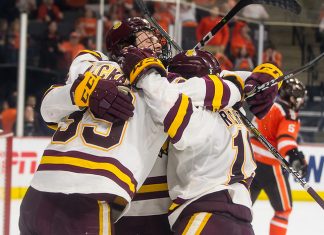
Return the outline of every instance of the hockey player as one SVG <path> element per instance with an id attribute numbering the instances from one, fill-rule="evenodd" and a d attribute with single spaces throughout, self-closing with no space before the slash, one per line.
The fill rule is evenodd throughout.
<path id="1" fill-rule="evenodd" d="M 166 182 L 163 176 L 165 171 L 163 164 L 163 160 L 159 159 L 150 175 L 153 176 L 159 175 L 159 178 L 151 177 L 147 179 L 147 185 L 144 186 L 135 197 L 130 209 L 123 218 L 117 222 L 116 227 L 118 234 L 168 234 L 170 233 L 166 227 L 165 220 L 166 206 L 170 204 L 165 191 L 167 187 Z M 188 56 L 185 57 L 185 61 L 178 57 L 176 57 L 180 66 L 174 67 L 170 70 L 177 72 L 182 71 L 181 74 L 186 74 L 185 77 L 189 76 L 212 73 L 217 74 L 220 72 L 218 63 L 210 53 L 197 50 L 195 51 L 187 51 Z M 213 104 L 216 111 L 217 110 L 228 107 L 227 103 L 233 104 L 229 100 L 228 92 L 230 84 L 229 79 L 240 87 L 238 80 L 230 72 L 228 79 L 223 86 L 217 75 L 211 78 L 205 77 L 205 83 L 213 83 L 215 86 L 208 86 L 209 90 L 205 92 L 210 96 L 223 93 L 223 96 L 219 95 L 218 99 L 214 99 L 212 105 L 206 98 L 203 105 L 209 109 L 213 109 Z M 168 81 L 178 83 L 178 89 L 192 97 L 196 97 L 188 87 L 196 87 L 202 90 L 206 89 L 198 83 L 199 77 L 192 78 L 188 80 L 174 76 L 168 76 Z M 273 92 L 276 94 L 276 88 L 274 88 L 261 96 L 255 96 L 257 98 L 251 106 L 256 115 L 264 115 L 265 110 L 269 105 L 269 99 L 264 96 L 274 97 Z M 242 72 L 246 77 L 252 73 Z M 164 193 L 160 190 L 164 188 Z M 216 102 L 219 102 L 218 107 L 217 106 Z M 163 184 L 160 182 L 163 178 Z M 188 86 L 189 82 L 192 85 Z"/>
<path id="2" fill-rule="evenodd" d="M 303 84 L 296 78 L 291 78 L 284 81 L 279 93 L 279 97 L 266 116 L 262 120 L 255 118 L 256 125 L 262 135 L 266 137 L 271 144 L 276 147 L 281 155 L 289 157 L 289 163 L 304 177 L 307 172 L 307 164 L 303 153 L 298 149 L 297 138 L 300 127 L 300 122 L 298 116 L 298 112 L 305 100 L 306 90 Z M 253 203 L 255 202 L 262 189 L 265 191 L 275 212 L 270 223 L 270 235 L 286 235 L 288 224 L 288 219 L 292 209 L 292 199 L 290 186 L 288 180 L 288 172 L 285 172 L 278 161 L 254 136 L 251 140 L 257 166 L 256 175 L 251 186 L 251 194 Z"/>
<path id="3" fill-rule="evenodd" d="M 165 143 L 161 150 L 161 154 L 157 160 L 154 167 L 143 185 L 133 199 L 131 206 L 127 213 L 116 224 L 116 231 L 118 235 L 125 235 L 136 234 L 140 235 L 159 234 L 163 235 L 172 234 L 167 216 L 168 210 L 172 202 L 169 196 L 166 173 L 167 163 L 167 151 L 168 143 Z M 215 88 L 214 80 L 208 79 L 202 79 L 197 77 L 187 81 L 177 74 L 172 73 L 168 73 L 167 80 L 178 87 L 175 87 L 185 93 L 190 97 L 191 97 L 194 104 L 198 106 L 205 106 L 212 110 L 212 101 L 214 96 L 206 90 Z M 216 73 L 220 73 L 220 67 L 218 62 L 213 55 L 208 53 L 203 57 L 195 56 L 205 62 L 205 65 L 201 66 L 197 62 L 197 67 Z M 235 85 L 229 81 L 225 81 L 229 84 L 224 85 L 229 89 L 224 92 L 226 98 L 223 101 L 223 106 L 233 105 L 234 101 L 235 91 L 232 95 L 229 93 L 230 89 L 235 90 Z M 208 98 L 200 97 L 196 90 L 205 91 L 202 93 L 210 97 Z M 198 51 L 198 54 L 205 53 Z"/>
<path id="4" fill-rule="evenodd" d="M 205 112 L 201 113 L 199 124 L 195 125 L 189 124 L 183 134 L 193 136 L 186 144 L 175 147 L 174 143 L 169 146 L 167 176 L 170 195 L 173 203 L 170 209 L 169 221 L 175 234 L 206 234 L 221 235 L 225 234 L 242 235 L 254 234 L 251 224 L 252 218 L 251 208 L 252 204 L 249 191 L 249 187 L 254 175 L 256 166 L 250 144 L 248 131 L 237 112 L 231 107 L 215 112 Z M 189 56 L 187 52 L 183 52 L 174 57 L 170 62 L 168 71 L 179 73 L 190 81 L 192 74 L 217 80 L 217 76 L 210 74 L 206 71 L 198 69 L 199 60 L 201 65 L 204 60 L 198 58 L 193 55 Z M 251 84 L 255 85 L 260 80 L 271 80 L 279 77 L 282 73 L 277 67 L 269 64 L 262 64 L 254 69 L 245 82 L 245 86 L 251 88 Z M 240 81 L 241 79 L 237 74 L 228 72 L 222 79 L 227 80 Z M 251 110 L 256 111 L 258 116 L 263 116 L 266 112 L 254 102 Z M 273 100 L 263 98 L 262 106 L 271 107 Z M 278 88 L 274 88 L 268 95 L 274 97 Z M 253 99 L 260 100 L 264 94 L 259 94 Z M 220 87 L 216 85 L 217 93 L 221 93 Z M 198 56 L 203 57 L 203 53 Z M 243 81 L 241 87 L 243 91 Z"/>
<path id="5" fill-rule="evenodd" d="M 170 228 L 167 217 L 168 208 L 172 204 L 168 194 L 168 189 L 166 179 L 166 157 L 163 153 L 157 160 L 154 167 L 143 185 L 133 199 L 131 206 L 127 213 L 116 224 L 116 231 L 118 235 L 123 234 L 127 235 L 132 234 L 160 234 L 162 235 L 171 234 Z M 198 106 L 203 106 L 205 105 L 212 109 L 212 100 L 216 99 L 213 94 L 207 93 L 207 89 L 214 89 L 215 85 L 211 79 L 206 79 L 196 78 L 185 84 L 181 84 L 175 89 L 180 89 L 192 98 L 192 102 Z M 227 89 L 224 93 L 226 97 L 223 102 L 223 107 L 235 104 L 235 98 L 239 100 L 241 95 L 238 89 L 229 81 L 227 81 L 228 84 Z M 115 45 L 119 43 L 120 38 L 128 38 L 128 33 L 118 28 L 111 32 L 110 43 Z M 210 65 L 208 69 L 214 73 L 218 73 L 220 71 L 220 67 L 216 59 L 211 54 L 208 59 Z M 179 81 L 176 75 L 168 73 L 168 79 L 171 80 L 176 77 L 175 81 Z M 117 58 L 119 52 L 117 51 L 114 57 Z M 108 48 L 113 48 L 113 46 L 108 46 Z M 220 81 L 218 85 L 222 85 Z M 218 98 L 222 98 L 221 94 Z"/>
<path id="6" fill-rule="evenodd" d="M 101 52 L 82 51 L 74 60 L 70 68 L 66 85 L 52 88 L 45 96 L 41 108 L 43 118 L 49 123 L 58 123 L 58 128 L 43 155 L 41 162 L 22 203 L 19 224 L 21 234 L 114 234 L 114 226 L 110 223 L 127 211 L 130 201 L 145 179 L 155 163 L 159 150 L 168 136 L 182 144 L 182 134 L 191 118 L 201 112 L 193 106 L 189 97 L 172 88 L 165 78 L 166 72 L 161 62 L 149 51 L 130 47 L 124 50 L 125 47 L 132 45 L 142 48 L 152 48 L 157 52 L 161 45 L 154 32 L 145 20 L 138 18 L 132 18 L 115 25 L 111 31 L 119 28 L 129 32 L 129 37 L 119 40 L 116 45 L 108 44 L 112 38 L 108 36 L 107 47 L 113 59 L 121 63 L 125 77 L 117 63 L 110 61 Z M 110 80 L 122 82 L 125 86 L 128 82 L 143 90 L 130 92 L 130 96 L 135 107 L 134 115 L 128 122 L 106 114 L 108 108 L 116 106 L 115 102 L 123 105 L 127 98 L 122 98 L 115 85 Z M 205 90 L 198 90 L 196 98 L 203 104 L 205 100 L 214 99 L 216 95 L 206 96 L 209 84 L 205 80 L 198 82 Z M 232 88 L 223 93 L 231 97 L 226 105 L 231 105 L 241 99 L 241 94 L 234 84 L 228 84 Z M 132 115 L 132 106 L 126 105 L 125 117 Z M 126 90 L 122 86 L 119 90 Z M 138 78 L 143 78 L 137 83 Z"/>

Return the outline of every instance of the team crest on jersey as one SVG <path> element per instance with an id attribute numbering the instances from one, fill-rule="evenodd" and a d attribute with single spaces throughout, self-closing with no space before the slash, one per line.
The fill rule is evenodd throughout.
<path id="1" fill-rule="evenodd" d="M 193 49 L 189 50 L 184 54 L 189 57 L 194 56 L 198 55 L 197 54 L 195 50 Z"/>
<path id="2" fill-rule="evenodd" d="M 113 26 L 113 29 L 115 29 L 119 28 L 122 23 L 121 21 L 117 21 Z"/>

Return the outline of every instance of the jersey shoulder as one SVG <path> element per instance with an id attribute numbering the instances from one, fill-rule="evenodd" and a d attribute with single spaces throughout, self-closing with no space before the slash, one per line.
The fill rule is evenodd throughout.
<path id="1" fill-rule="evenodd" d="M 277 111 L 278 115 L 282 115 L 282 117 L 283 117 L 287 120 L 295 121 L 299 121 L 299 119 L 297 113 L 293 109 L 289 108 L 287 104 L 283 101 L 282 101 L 279 100 L 274 103 L 274 107 Z"/>

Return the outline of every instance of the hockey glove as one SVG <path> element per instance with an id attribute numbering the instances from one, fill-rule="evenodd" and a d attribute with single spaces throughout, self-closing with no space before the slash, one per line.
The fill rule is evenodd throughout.
<path id="1" fill-rule="evenodd" d="M 258 118 L 261 119 L 266 115 L 272 106 L 275 98 L 281 85 L 281 81 L 280 83 L 270 87 L 267 89 L 247 99 L 246 100 L 249 106 L 250 111 Z M 283 75 L 282 71 L 274 65 L 269 63 L 265 63 L 256 67 L 252 72 L 251 76 L 246 79 L 245 84 L 244 90 L 244 94 L 248 94 L 250 92 L 256 87 L 262 84 L 277 78 Z"/>
<path id="2" fill-rule="evenodd" d="M 149 69 L 154 69 L 161 74 L 161 76 L 166 77 L 166 70 L 164 66 L 160 60 L 156 58 L 152 50 L 145 48 L 146 49 L 141 49 L 131 46 L 130 47 L 124 48 L 119 58 L 119 62 L 123 71 L 125 75 L 129 78 L 130 84 L 136 87 L 136 84 L 142 76 L 146 74 Z"/>
<path id="3" fill-rule="evenodd" d="M 126 121 L 133 116 L 134 112 L 134 106 L 132 103 L 132 97 L 128 93 L 127 87 L 120 85 L 116 82 L 110 80 L 100 79 L 100 77 L 95 75 L 90 72 L 87 72 L 83 75 L 79 75 L 79 77 L 72 86 L 71 91 L 72 98 L 75 104 L 82 108 L 89 107 L 89 108 L 96 118 L 103 119 L 112 122 L 116 122 L 120 120 Z"/>
<path id="4" fill-rule="evenodd" d="M 307 175 L 308 165 L 305 159 L 303 152 L 297 150 L 299 149 L 295 148 L 288 151 L 287 154 L 289 157 L 289 163 L 302 177 L 303 178 Z"/>

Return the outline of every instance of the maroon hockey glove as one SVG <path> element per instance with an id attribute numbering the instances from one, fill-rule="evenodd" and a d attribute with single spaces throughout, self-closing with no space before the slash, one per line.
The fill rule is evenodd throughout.
<path id="1" fill-rule="evenodd" d="M 103 119 L 112 122 L 125 121 L 132 117 L 134 113 L 134 106 L 132 103 L 132 99 L 131 95 L 127 91 L 127 87 L 120 85 L 114 81 L 99 79 L 98 84 L 91 95 L 89 99 L 89 108 L 96 118 Z"/>
<path id="2" fill-rule="evenodd" d="M 250 110 L 257 118 L 261 119 L 268 113 L 274 102 L 274 100 L 278 93 L 278 86 L 277 84 L 247 99 L 246 100 L 249 106 L 250 106 Z M 281 76 L 282 72 L 275 66 L 271 64 L 267 63 L 268 64 L 262 64 L 256 67 L 253 71 L 250 77 L 247 78 L 245 82 L 244 93 L 247 94 L 253 90 L 256 87 Z"/>
<path id="3" fill-rule="evenodd" d="M 174 80 L 179 79 L 175 82 L 177 83 L 181 83 L 185 81 L 185 80 L 181 75 L 176 73 L 168 72 L 167 75 L 167 79 L 171 84 Z"/>
<path id="4" fill-rule="evenodd" d="M 303 178 L 307 175 L 308 165 L 305 159 L 303 152 L 297 150 L 299 149 L 295 148 L 293 149 L 288 151 L 287 154 L 289 157 L 289 163 L 302 177 Z"/>
<path id="5" fill-rule="evenodd" d="M 147 48 L 143 49 L 135 48 L 137 47 L 129 46 L 131 47 L 124 48 L 119 58 L 119 62 L 124 73 L 129 79 L 131 84 L 135 86 L 138 81 L 141 77 L 143 75 L 150 69 L 156 69 L 162 76 L 166 76 L 166 70 L 161 61 L 155 57 L 153 51 Z"/>

